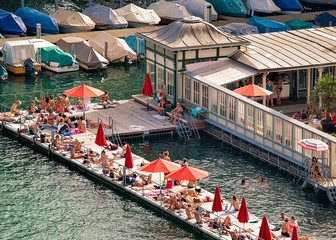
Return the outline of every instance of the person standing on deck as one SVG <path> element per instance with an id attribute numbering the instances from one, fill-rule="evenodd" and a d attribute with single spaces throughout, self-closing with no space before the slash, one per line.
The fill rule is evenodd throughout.
<path id="1" fill-rule="evenodd" d="M 269 101 L 271 101 L 271 106 L 275 106 L 273 105 L 273 92 L 274 86 L 272 81 L 271 81 L 269 76 L 268 75 L 267 80 L 266 89 L 272 92 L 272 95 L 271 93 L 268 97 L 267 95 L 267 106 L 269 106 Z"/>
<path id="2" fill-rule="evenodd" d="M 283 86 L 283 76 L 281 73 L 278 77 L 277 88 L 277 104 L 281 104 L 281 94 Z"/>

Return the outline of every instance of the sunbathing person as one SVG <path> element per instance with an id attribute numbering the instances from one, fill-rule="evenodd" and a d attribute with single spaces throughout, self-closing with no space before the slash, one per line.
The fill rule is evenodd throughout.
<path id="1" fill-rule="evenodd" d="M 15 115 L 19 115 L 21 114 L 19 109 L 16 108 L 23 103 L 20 102 L 22 101 L 16 100 L 18 101 L 15 101 L 13 105 L 11 107 L 11 115 L 12 113 L 15 117 Z"/>
<path id="2" fill-rule="evenodd" d="M 86 121 L 88 126 L 91 128 L 97 128 L 99 125 L 99 123 L 95 121 L 87 119 Z M 112 125 L 110 125 L 103 123 L 103 127 L 106 128 L 107 128 L 111 129 L 112 127 Z"/>
<path id="3" fill-rule="evenodd" d="M 84 157 L 81 153 L 77 154 L 74 147 L 71 145 L 70 148 L 70 158 L 73 159 L 77 159 L 84 158 Z"/>
<path id="4" fill-rule="evenodd" d="M 230 202 L 230 206 L 228 210 L 229 212 L 233 206 L 234 210 L 239 211 L 240 208 L 238 200 L 236 196 L 234 195 L 231 201 Z"/>
<path id="5" fill-rule="evenodd" d="M 70 132 L 70 130 L 69 126 L 65 123 L 64 124 L 64 119 L 62 118 L 60 118 L 59 123 L 57 127 L 57 132 L 61 134 L 68 133 Z"/>
<path id="6" fill-rule="evenodd" d="M 82 102 L 84 101 L 78 100 L 76 106 L 79 110 L 80 109 L 84 110 L 85 108 L 85 104 Z"/>
<path id="7" fill-rule="evenodd" d="M 77 139 L 76 138 L 73 144 L 74 147 L 76 152 L 78 152 L 82 151 L 82 144 L 85 142 L 81 142 Z"/>
<path id="8" fill-rule="evenodd" d="M 69 146 L 69 144 L 67 144 L 61 141 L 60 135 L 56 135 L 55 140 L 55 148 L 58 150 L 63 150 L 68 148 Z"/>
<path id="9" fill-rule="evenodd" d="M 183 109 L 180 103 L 178 101 L 177 106 L 177 107 L 170 112 L 171 114 L 171 119 L 169 121 L 173 123 L 171 124 L 175 124 L 178 117 L 181 118 L 183 117 Z"/>
<path id="10" fill-rule="evenodd" d="M 111 105 L 112 103 L 113 102 L 109 101 L 109 96 L 107 92 L 108 91 L 104 91 L 104 94 L 101 95 L 101 100 L 103 104 Z"/>
<path id="11" fill-rule="evenodd" d="M 86 123 L 82 116 L 81 116 L 77 124 L 77 127 L 79 131 L 85 133 L 87 131 L 86 127 Z"/>
<path id="12" fill-rule="evenodd" d="M 42 123 L 47 123 L 47 118 L 46 114 L 42 113 L 39 113 L 37 118 L 37 122 Z"/>
<path id="13" fill-rule="evenodd" d="M 36 138 L 39 138 L 41 133 L 40 131 L 41 125 L 38 123 L 34 124 L 36 123 L 32 124 L 29 126 L 29 132 L 30 134 L 35 135 Z"/>
<path id="14" fill-rule="evenodd" d="M 46 109 L 49 103 L 49 99 L 47 96 L 42 100 L 38 100 L 36 96 L 35 99 L 35 100 L 37 103 L 41 103 L 37 106 L 36 111 L 38 113 L 43 110 L 47 110 Z"/>
<path id="15" fill-rule="evenodd" d="M 126 149 L 128 145 L 127 142 L 123 142 L 122 152 L 121 153 L 119 152 L 115 154 L 114 155 L 118 157 L 123 157 L 124 158 L 126 153 Z"/>
<path id="16" fill-rule="evenodd" d="M 66 95 L 62 94 L 62 98 L 64 107 L 64 111 L 66 112 L 70 112 L 71 114 L 70 108 L 71 106 L 70 101 L 68 97 Z"/>
<path id="17" fill-rule="evenodd" d="M 322 175 L 321 170 L 318 164 L 316 164 L 314 165 L 313 176 L 312 181 L 314 182 L 318 182 L 322 180 L 325 182 L 326 182 L 326 180 Z"/>
<path id="18" fill-rule="evenodd" d="M 165 102 L 163 98 L 162 98 L 159 103 L 155 106 L 155 109 L 159 115 L 161 112 L 161 111 L 165 110 Z"/>
<path id="19" fill-rule="evenodd" d="M 48 116 L 47 117 L 47 121 L 46 125 L 49 127 L 53 127 L 54 125 L 54 121 L 56 117 L 53 112 L 54 111 L 50 109 L 49 112 Z"/>
<path id="20" fill-rule="evenodd" d="M 49 100 L 48 107 L 47 105 L 48 110 L 54 110 L 55 106 L 55 101 L 53 97 L 54 96 L 49 96 Z"/>
<path id="21" fill-rule="evenodd" d="M 35 101 L 31 101 L 29 107 L 27 109 L 28 114 L 32 115 L 36 112 L 35 105 Z"/>
<path id="22" fill-rule="evenodd" d="M 132 186 L 141 187 L 142 187 L 151 183 L 152 175 L 153 174 L 149 174 L 148 176 L 143 175 L 139 175 L 139 178 L 141 179 L 137 179 L 136 182 L 133 183 Z"/>

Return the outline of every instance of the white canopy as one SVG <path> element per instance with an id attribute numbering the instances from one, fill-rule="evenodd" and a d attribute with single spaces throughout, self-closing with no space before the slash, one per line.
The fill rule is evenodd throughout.
<path id="1" fill-rule="evenodd" d="M 169 19 L 173 21 L 185 18 L 186 17 L 191 16 L 185 7 L 173 2 L 167 2 L 163 0 L 160 0 L 160 1 L 153 3 L 150 5 L 149 5 L 147 9 L 153 9 L 161 19 Z"/>
<path id="2" fill-rule="evenodd" d="M 116 10 L 114 11 L 116 12 L 123 16 L 129 23 L 130 26 L 132 22 L 151 25 L 153 25 L 158 24 L 161 20 L 159 16 L 157 15 L 153 9 L 144 9 L 135 5 L 131 3 L 123 7 Z"/>
<path id="3" fill-rule="evenodd" d="M 36 59 L 34 45 L 26 40 L 21 40 L 23 41 L 9 41 L 5 42 L 5 44 L 2 50 L 3 54 L 5 51 L 6 62 L 13 65 L 19 65 L 24 63 L 24 62 L 27 58 L 31 58 L 35 61 Z"/>
<path id="4" fill-rule="evenodd" d="M 280 8 L 276 6 L 274 2 L 271 0 L 247 0 L 246 4 L 246 8 L 249 10 L 257 12 L 267 13 L 280 12 L 281 10 Z"/>
<path id="5" fill-rule="evenodd" d="M 119 61 L 123 62 L 126 55 L 131 60 L 135 60 L 136 58 L 136 54 L 128 45 L 125 41 L 126 40 L 118 38 L 111 36 L 111 35 L 104 32 L 101 33 L 101 34 L 96 37 L 89 40 L 89 45 L 99 52 L 100 54 L 104 56 L 105 48 L 105 42 L 109 43 L 108 44 L 108 48 L 107 57 L 110 62 L 114 62 Z"/>
<path id="6" fill-rule="evenodd" d="M 211 6 L 211 18 L 213 21 L 217 20 L 218 16 L 217 12 L 215 10 L 212 5 L 204 0 L 191 0 L 193 1 L 187 0 L 178 0 L 177 3 L 185 7 L 190 14 L 194 16 L 200 17 L 200 18 L 204 19 L 204 7 Z"/>
<path id="7" fill-rule="evenodd" d="M 223 60 L 197 63 L 186 65 L 186 70 L 191 73 L 186 73 L 187 76 L 190 76 L 196 79 L 200 77 L 212 82 L 218 85 L 223 85 L 238 81 L 252 76 L 256 75 L 258 72 L 249 67 L 248 67 L 229 59 L 225 59 Z"/>

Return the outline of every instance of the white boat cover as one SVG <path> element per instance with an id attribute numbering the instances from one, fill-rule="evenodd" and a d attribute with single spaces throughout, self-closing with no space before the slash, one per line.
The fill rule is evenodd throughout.
<path id="1" fill-rule="evenodd" d="M 246 8 L 249 10 L 257 12 L 266 13 L 282 12 L 281 11 L 281 9 L 275 5 L 275 3 L 271 0 L 247 0 L 246 4 Z"/>
<path id="2" fill-rule="evenodd" d="M 124 39 L 117 38 L 110 35 L 104 32 L 101 33 L 101 34 L 96 37 L 89 40 L 89 45 L 99 52 L 100 54 L 104 55 L 105 49 L 105 41 L 106 43 L 107 41 L 108 45 L 107 57 L 110 62 L 124 61 L 126 55 L 131 60 L 136 60 L 137 57 L 135 52 L 128 46 Z"/>
<path id="3" fill-rule="evenodd" d="M 259 72 L 247 66 L 229 59 L 225 59 L 223 60 L 213 61 L 207 62 L 203 62 L 186 65 L 186 70 L 189 71 L 185 74 L 199 80 L 205 79 L 209 81 L 218 85 L 224 85 L 244 79 L 258 74 Z"/>
<path id="4" fill-rule="evenodd" d="M 81 38 L 77 37 L 66 37 L 59 39 L 56 43 L 57 47 L 58 46 L 64 51 L 70 54 L 72 54 L 72 45 L 74 45 L 74 53 L 77 60 L 82 63 L 89 67 L 94 68 L 101 68 L 106 67 L 106 65 L 110 62 L 99 53 L 96 50 L 89 46 L 88 42 Z"/>
<path id="5" fill-rule="evenodd" d="M 95 28 L 95 24 L 91 19 L 91 18 L 81 13 L 73 11 L 63 9 L 59 8 L 59 9 L 48 15 L 52 17 L 57 21 L 57 22 L 59 26 L 66 28 L 77 29 L 81 31 L 89 31 Z"/>
<path id="6" fill-rule="evenodd" d="M 185 7 L 190 14 L 194 16 L 200 17 L 200 18 L 204 19 L 204 8 L 210 6 L 211 6 L 211 18 L 213 21 L 217 20 L 218 16 L 217 12 L 215 10 L 212 5 L 204 0 L 178 0 L 177 3 Z"/>
<path id="7" fill-rule="evenodd" d="M 116 12 L 123 16 L 128 22 L 135 22 L 145 24 L 154 25 L 158 24 L 161 20 L 160 18 L 153 9 L 144 9 L 135 5 L 131 3 L 123 7 L 116 10 L 114 11 Z"/>
<path id="8" fill-rule="evenodd" d="M 19 65 L 24 63 L 24 62 L 27 58 L 31 58 L 35 61 L 36 60 L 35 49 L 33 44 L 28 42 L 27 40 L 23 40 L 21 41 L 7 41 L 2 49 L 2 52 L 6 54 L 5 59 L 6 59 L 6 63 L 8 63 L 12 65 Z"/>
<path id="9" fill-rule="evenodd" d="M 163 0 L 158 1 L 160 2 L 151 3 L 153 4 L 149 5 L 147 9 L 152 9 L 157 13 L 160 18 L 166 19 L 170 19 L 174 21 L 177 20 L 182 19 L 186 17 L 191 16 L 185 7 L 179 4 L 172 2 L 167 2 Z"/>
<path id="10" fill-rule="evenodd" d="M 123 28 L 127 27 L 128 23 L 125 18 L 110 8 L 97 4 L 84 10 L 83 13 L 84 14 L 88 16 L 95 22 L 96 26 L 96 28 L 101 29 L 106 29 Z"/>

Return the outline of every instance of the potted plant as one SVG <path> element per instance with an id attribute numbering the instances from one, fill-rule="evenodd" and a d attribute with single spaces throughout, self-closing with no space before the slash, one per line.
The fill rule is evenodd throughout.
<path id="1" fill-rule="evenodd" d="M 323 74 L 321 78 L 317 81 L 315 86 L 313 90 L 310 91 L 309 103 L 315 105 L 318 110 L 319 108 L 320 101 L 322 104 L 322 109 L 319 110 L 325 109 L 324 110 L 325 118 L 321 123 L 323 130 L 327 132 L 333 132 L 334 128 L 334 124 L 332 121 L 331 114 L 336 112 L 336 82 L 331 76 L 327 74 Z"/>

